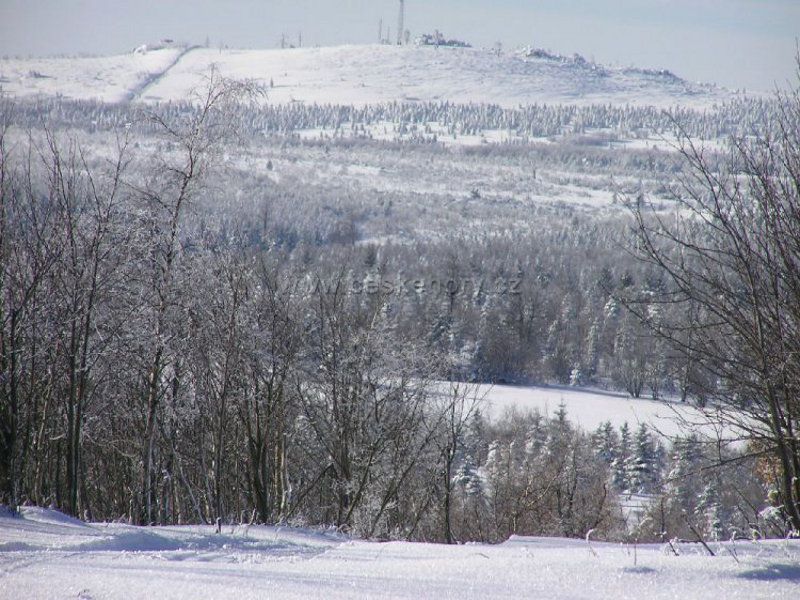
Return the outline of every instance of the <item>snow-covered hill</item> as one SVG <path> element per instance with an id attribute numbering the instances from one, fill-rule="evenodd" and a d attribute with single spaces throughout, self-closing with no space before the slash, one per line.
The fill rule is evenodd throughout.
<path id="1" fill-rule="evenodd" d="M 134 99 L 153 101 L 185 99 L 189 91 L 200 84 L 213 63 L 224 76 L 257 81 L 267 87 L 269 103 L 307 102 L 362 105 L 390 101 L 450 101 L 460 103 L 492 103 L 509 107 L 538 103 L 599 103 L 705 107 L 731 97 L 731 92 L 711 85 L 691 84 L 666 71 L 604 67 L 579 58 L 566 58 L 536 51 L 500 53 L 476 48 L 365 46 L 265 50 L 167 49 L 138 54 L 94 58 L 0 59 L 0 87 L 12 96 L 59 95 L 74 98 L 95 98 L 112 102 Z"/>
<path id="2" fill-rule="evenodd" d="M 120 102 L 132 99 L 137 92 L 170 68 L 183 53 L 182 49 L 171 48 L 143 53 L 134 53 L 103 57 L 38 58 L 21 59 L 11 58 L 0 59 L 0 89 L 13 97 L 35 96 L 39 95 L 52 96 L 58 95 L 75 99 L 95 99 L 107 102 Z"/>
<path id="3" fill-rule="evenodd" d="M 288 528 L 257 526 L 225 526 L 219 535 L 212 526 L 138 527 L 115 524 L 84 524 L 49 510 L 23 507 L 22 517 L 0 516 L 0 598 L 179 598 L 415 598 L 547 598 L 551 599 L 626 598 L 789 598 L 796 594 L 800 573 L 800 548 L 797 541 L 713 543 L 714 557 L 709 556 L 699 544 L 674 544 L 677 556 L 665 546 L 653 544 L 635 546 L 562 539 L 513 537 L 501 545 L 470 544 L 453 546 L 402 542 L 381 543 L 350 540 L 338 534 Z"/>

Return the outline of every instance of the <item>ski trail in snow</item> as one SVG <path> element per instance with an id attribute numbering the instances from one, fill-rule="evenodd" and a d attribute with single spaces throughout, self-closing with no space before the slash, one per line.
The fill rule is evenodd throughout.
<path id="1" fill-rule="evenodd" d="M 128 92 L 125 102 L 129 103 L 140 100 L 144 97 L 145 92 L 160 81 L 188 54 L 192 51 L 201 47 L 194 44 L 194 46 L 188 46 L 178 53 L 171 63 L 159 72 L 148 74 L 147 77 Z"/>
<path id="2" fill-rule="evenodd" d="M 18 571 L 26 569 L 44 561 L 53 558 L 51 553 L 38 551 L 22 552 L 15 552 L 7 551 L 2 554 L 2 560 L 0 563 L 0 590 L 2 587 L 2 581 L 10 577 Z"/>

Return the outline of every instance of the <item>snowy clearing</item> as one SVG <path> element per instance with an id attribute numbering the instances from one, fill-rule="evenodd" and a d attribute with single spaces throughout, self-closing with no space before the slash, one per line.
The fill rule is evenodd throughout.
<path id="1" fill-rule="evenodd" d="M 800 582 L 800 545 L 797 541 L 714 543 L 715 557 L 708 556 L 699 544 L 678 544 L 676 557 L 667 546 L 600 543 L 564 539 L 514 537 L 500 545 L 471 544 L 452 546 L 419 543 L 354 541 L 335 533 L 266 526 L 224 527 L 221 535 L 209 526 L 156 527 L 146 528 L 115 524 L 85 524 L 49 510 L 23 507 L 22 517 L 0 516 L 0 596 L 7 598 L 237 598 L 512 598 L 706 598 L 712 588 L 717 598 L 790 598 Z"/>
<path id="2" fill-rule="evenodd" d="M 487 415 L 495 420 L 510 410 L 525 412 L 537 410 L 543 415 L 552 417 L 563 403 L 566 408 L 568 419 L 588 431 L 594 430 L 601 424 L 609 420 L 616 429 L 626 422 L 632 427 L 645 422 L 655 430 L 669 437 L 687 433 L 685 422 L 698 423 L 704 420 L 700 412 L 689 405 L 670 400 L 656 401 L 643 398 L 634 399 L 623 393 L 598 390 L 561 387 L 537 387 L 502 385 L 480 387 L 478 394 L 485 397 Z M 713 434 L 712 427 L 706 426 L 703 430 Z"/>

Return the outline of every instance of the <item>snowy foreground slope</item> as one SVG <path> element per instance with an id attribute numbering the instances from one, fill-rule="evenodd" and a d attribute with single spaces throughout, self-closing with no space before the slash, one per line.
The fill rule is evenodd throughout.
<path id="1" fill-rule="evenodd" d="M 538 103 L 621 104 L 706 107 L 731 97 L 731 92 L 708 85 L 692 84 L 666 72 L 606 67 L 585 61 L 547 55 L 529 56 L 517 52 L 497 53 L 484 49 L 463 48 L 405 47 L 370 45 L 276 50 L 225 50 L 191 48 L 176 57 L 177 50 L 160 50 L 141 55 L 126 55 L 101 58 L 0 59 L 0 87 L 12 96 L 57 95 L 82 99 L 163 101 L 185 99 L 190 90 L 199 86 L 213 63 L 224 76 L 253 80 L 268 87 L 268 102 L 282 104 L 294 102 L 366 105 L 391 101 L 448 101 L 460 103 L 491 103 L 509 107 Z"/>
<path id="2" fill-rule="evenodd" d="M 716 557 L 707 556 L 697 544 L 677 544 L 678 557 L 660 545 L 591 544 L 578 540 L 515 537 L 497 546 L 475 544 L 454 546 L 399 542 L 383 543 L 350 540 L 338 534 L 276 527 L 225 528 L 220 536 L 209 526 L 141 528 L 123 525 L 85 524 L 44 509 L 25 508 L 21 517 L 0 516 L 0 598 L 232 598 L 243 600 L 250 598 L 583 598 L 791 598 L 800 587 L 800 542 L 712 544 Z"/>

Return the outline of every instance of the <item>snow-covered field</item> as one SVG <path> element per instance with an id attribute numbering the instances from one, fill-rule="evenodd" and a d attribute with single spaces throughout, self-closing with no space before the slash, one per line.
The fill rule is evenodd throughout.
<path id="1" fill-rule="evenodd" d="M 213 63 L 224 76 L 255 81 L 267 87 L 269 102 L 282 104 L 294 102 L 365 105 L 393 101 L 446 101 L 466 103 L 492 103 L 507 107 L 539 103 L 655 105 L 661 107 L 681 106 L 703 108 L 733 97 L 731 92 L 714 86 L 690 83 L 668 73 L 608 67 L 571 59 L 531 58 L 515 52 L 497 53 L 486 49 L 382 46 L 377 45 L 290 49 L 248 50 L 192 48 L 178 57 L 176 48 L 145 53 L 93 58 L 0 59 L 0 87 L 14 96 L 61 95 L 72 98 L 94 98 L 110 101 L 133 99 L 156 101 L 185 99 L 190 90 L 199 86 Z"/>
<path id="2" fill-rule="evenodd" d="M 21 517 L 0 516 L 0 598 L 75 598 L 99 600 L 109 598 L 282 598 L 537 598 L 560 599 L 599 598 L 792 598 L 800 585 L 800 541 L 742 542 L 711 545 L 717 556 L 711 557 L 697 544 L 676 544 L 677 556 L 663 545 L 629 545 L 550 538 L 514 537 L 500 545 L 471 544 L 452 546 L 419 543 L 355 541 L 337 533 L 275 527 L 224 527 L 220 535 L 210 526 L 157 527 L 143 528 L 117 524 L 84 524 L 53 511 L 24 507 Z"/>
<path id="3" fill-rule="evenodd" d="M 701 413 L 687 404 L 672 400 L 656 401 L 644 398 L 635 399 L 623 393 L 586 389 L 562 387 L 538 387 L 495 385 L 480 388 L 477 393 L 481 397 L 485 397 L 485 412 L 492 419 L 500 418 L 506 411 L 528 412 L 536 410 L 543 415 L 552 417 L 562 404 L 566 407 L 568 419 L 588 431 L 594 430 L 601 424 L 609 420 L 616 429 L 626 422 L 632 427 L 646 422 L 652 429 L 670 437 L 687 433 L 687 425 L 702 425 L 707 421 Z"/>

